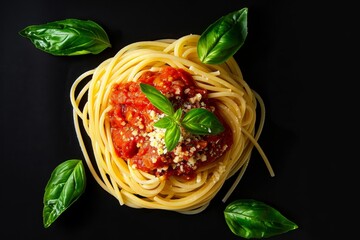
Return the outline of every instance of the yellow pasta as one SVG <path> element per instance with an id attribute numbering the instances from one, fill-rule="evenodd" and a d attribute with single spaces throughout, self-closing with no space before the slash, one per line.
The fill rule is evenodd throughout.
<path id="1" fill-rule="evenodd" d="M 135 208 L 144 208 L 169 210 L 187 214 L 195 214 L 204 210 L 219 191 L 226 180 L 234 175 L 239 174 L 234 184 L 228 191 L 223 201 L 227 199 L 234 190 L 246 169 L 254 146 L 259 151 L 272 177 L 274 173 L 266 156 L 257 142 L 264 124 L 265 108 L 260 96 L 250 88 L 244 80 L 239 67 L 235 60 L 231 58 L 221 65 L 210 65 L 201 63 L 197 55 L 196 47 L 200 36 L 192 34 L 176 39 L 167 39 L 152 41 L 137 42 L 124 47 L 115 56 L 104 61 L 97 67 L 80 75 L 72 85 L 70 94 L 75 128 L 79 143 L 88 167 L 92 175 L 101 187 L 116 198 L 120 204 Z M 138 80 L 145 71 L 155 71 L 165 66 L 183 69 L 192 76 L 197 86 L 207 90 L 209 98 L 216 100 L 217 108 L 232 131 L 233 137 L 231 147 L 216 161 L 197 170 L 195 178 L 187 181 L 176 176 L 166 178 L 145 172 L 134 167 L 116 154 L 112 139 L 108 114 L 111 109 L 109 102 L 112 86 L 115 84 Z M 259 105 L 262 113 L 257 121 L 256 109 Z M 87 146 L 84 138 L 90 138 L 91 146 Z"/>

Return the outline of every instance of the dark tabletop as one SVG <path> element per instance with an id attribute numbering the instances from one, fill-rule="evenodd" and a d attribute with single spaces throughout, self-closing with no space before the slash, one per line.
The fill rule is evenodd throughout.
<path id="1" fill-rule="evenodd" d="M 233 234 L 225 223 L 223 212 L 228 202 L 238 199 L 247 198 L 257 199 L 272 205 L 300 227 L 296 230 L 270 238 L 274 240 L 313 240 L 326 236 L 335 236 L 340 230 L 336 227 L 338 221 L 333 221 L 336 200 L 346 196 L 338 182 L 339 161 L 349 160 L 338 148 L 345 139 L 337 133 L 351 131 L 351 123 L 345 120 L 347 111 L 342 107 L 353 99 L 339 95 L 339 89 L 350 89 L 341 85 L 341 73 L 332 84 L 326 81 L 326 74 L 334 70 L 331 65 L 319 67 L 316 57 L 322 55 L 331 58 L 327 47 L 313 35 L 320 31 L 328 31 L 334 33 L 338 25 L 328 26 L 323 19 L 308 32 L 309 27 L 308 12 L 292 1 L 246 1 L 224 0 L 215 4 L 210 1 L 148 1 L 129 1 L 125 4 L 120 1 L 62 1 L 54 2 L 38 0 L 20 2 L 10 1 L 0 9 L 0 114 L 1 150 L 0 188 L 1 232 L 5 239 L 90 239 L 123 239 L 127 236 L 136 239 L 242 239 Z M 86 167 L 88 179 L 85 193 L 46 230 L 43 226 L 42 217 L 44 189 L 52 171 L 57 165 L 68 159 L 84 159 L 75 134 L 69 95 L 71 85 L 80 74 L 97 66 L 103 61 L 115 55 L 122 47 L 137 41 L 179 37 L 190 34 L 201 34 L 207 26 L 221 16 L 244 7 L 248 7 L 248 36 L 244 45 L 235 55 L 245 79 L 252 88 L 262 96 L 266 107 L 266 117 L 264 129 L 259 142 L 270 161 L 275 173 L 274 178 L 270 176 L 258 152 L 254 150 L 249 166 L 242 180 L 226 203 L 221 201 L 234 179 L 229 179 L 207 209 L 196 215 L 187 215 L 159 210 L 135 209 L 119 205 L 118 201 L 99 187 Z M 28 25 L 40 24 L 67 18 L 75 18 L 94 21 L 100 24 L 108 34 L 112 47 L 96 55 L 62 57 L 50 55 L 35 48 L 30 41 L 17 33 Z M 312 46 L 315 51 L 308 51 L 308 46 Z M 320 98 L 320 91 L 326 96 Z"/>

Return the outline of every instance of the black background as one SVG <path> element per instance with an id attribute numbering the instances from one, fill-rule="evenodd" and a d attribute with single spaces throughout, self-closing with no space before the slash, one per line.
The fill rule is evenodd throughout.
<path id="1" fill-rule="evenodd" d="M 345 19 L 338 14 L 345 8 L 334 6 L 338 11 L 330 11 L 304 4 L 300 5 L 292 1 L 243 1 L 225 0 L 214 3 L 206 1 L 97 1 L 62 1 L 54 2 L 37 0 L 20 2 L 10 1 L 0 9 L 0 100 L 1 154 L 0 187 L 1 233 L 4 239 L 123 239 L 127 236 L 136 239 L 242 239 L 233 234 L 226 225 L 223 214 L 226 204 L 239 198 L 253 198 L 273 206 L 298 225 L 298 229 L 271 238 L 272 240 L 305 239 L 321 239 L 355 233 L 357 229 L 351 228 L 346 214 L 352 214 L 356 209 L 352 202 L 358 175 L 350 173 L 356 168 L 342 169 L 359 160 L 359 156 L 350 153 L 358 144 L 348 136 L 356 136 L 354 124 L 358 118 L 350 104 L 356 101 L 356 95 L 349 92 L 355 89 L 345 80 L 358 81 L 358 75 L 353 75 L 349 72 L 356 67 L 356 61 L 351 61 L 341 53 L 357 56 L 348 46 L 353 40 L 353 28 L 345 28 L 355 20 L 348 7 Z M 262 96 L 266 106 L 266 121 L 260 144 L 270 161 L 275 172 L 275 178 L 270 176 L 259 154 L 254 149 L 251 163 L 237 188 L 225 205 L 221 200 L 234 179 L 230 179 L 204 212 L 196 215 L 183 215 L 178 213 L 157 210 L 135 209 L 119 205 L 116 199 L 108 194 L 95 182 L 87 168 L 88 181 L 85 193 L 47 229 L 43 228 L 42 215 L 44 188 L 53 169 L 63 161 L 74 158 L 83 159 L 74 131 L 69 93 L 73 81 L 82 73 L 93 68 L 130 43 L 142 40 L 154 40 L 162 38 L 177 38 L 192 33 L 201 34 L 207 26 L 223 15 L 248 6 L 248 36 L 244 45 L 235 56 L 249 85 Z M 20 36 L 17 32 L 29 25 L 40 24 L 67 18 L 89 19 L 98 22 L 108 33 L 112 47 L 97 55 L 56 57 L 36 49 L 30 41 Z M 339 63 L 345 63 L 346 67 L 339 70 Z"/>

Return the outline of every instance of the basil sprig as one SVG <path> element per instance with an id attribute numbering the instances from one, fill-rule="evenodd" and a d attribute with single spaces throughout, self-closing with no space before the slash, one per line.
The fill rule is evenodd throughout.
<path id="1" fill-rule="evenodd" d="M 220 18 L 208 27 L 201 35 L 197 45 L 197 50 L 199 58 L 203 63 L 210 64 L 220 64 L 224 62 L 236 53 L 244 43 L 248 33 L 247 28 L 247 18 L 248 8 L 244 8 L 230 13 Z"/>
<path id="2" fill-rule="evenodd" d="M 19 32 L 20 35 L 29 39 L 35 46 L 37 48 L 45 52 L 58 56 L 65 56 L 90 54 L 97 54 L 101 52 L 105 49 L 111 46 L 106 32 L 100 25 L 95 22 L 90 20 L 68 19 L 50 22 L 45 24 L 33 25 L 28 26 L 20 31 Z"/>
<path id="3" fill-rule="evenodd" d="M 189 110 L 182 119 L 182 111 L 180 108 L 175 111 L 171 102 L 159 91 L 154 87 L 148 84 L 140 83 L 140 89 L 154 106 L 167 115 L 156 122 L 153 126 L 160 128 L 165 128 L 165 145 L 168 151 L 170 151 L 174 149 L 178 143 L 181 135 L 181 127 L 193 134 L 200 135 L 215 135 L 224 131 L 224 127 L 215 115 L 211 112 L 205 109 L 200 108 L 196 108 Z"/>
<path id="4" fill-rule="evenodd" d="M 225 209 L 224 212 L 225 219 L 228 226 L 233 233 L 238 236 L 249 239 L 252 238 L 265 238 L 281 234 L 298 228 L 297 224 L 296 224 L 288 219 L 277 210 L 270 206 L 260 201 L 249 199 L 239 199 L 241 200 L 236 200 L 228 205 Z"/>
<path id="5" fill-rule="evenodd" d="M 86 179 L 85 170 L 83 164 L 81 160 L 72 159 L 64 162 L 60 164 L 54 169 L 48 182 L 46 186 L 43 201 L 44 206 L 43 209 L 43 224 L 45 228 L 48 228 L 64 211 L 80 197 L 85 190 L 86 184 Z"/>

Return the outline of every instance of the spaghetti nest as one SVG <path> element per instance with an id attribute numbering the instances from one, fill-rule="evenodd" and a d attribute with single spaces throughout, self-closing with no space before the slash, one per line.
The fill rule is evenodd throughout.
<path id="1" fill-rule="evenodd" d="M 222 64 L 216 65 L 203 64 L 199 59 L 197 53 L 197 43 L 200 36 L 191 34 L 177 39 L 166 39 L 154 41 L 144 41 L 131 44 L 121 49 L 115 56 L 104 61 L 97 67 L 80 75 L 72 85 L 70 96 L 73 109 L 74 124 L 79 143 L 88 167 L 92 175 L 102 188 L 119 200 L 120 204 L 135 208 L 142 208 L 170 210 L 188 214 L 193 214 L 203 211 L 221 188 L 226 180 L 238 172 L 237 178 L 222 201 L 227 199 L 240 180 L 247 167 L 253 147 L 257 148 L 272 176 L 274 174 L 268 160 L 257 142 L 264 124 L 265 109 L 262 99 L 256 92 L 252 90 L 244 80 L 240 69 L 233 57 Z M 109 98 L 113 85 L 137 80 L 145 71 L 153 71 L 165 66 L 169 66 L 182 69 L 191 74 L 197 86 L 208 91 L 208 98 L 216 100 L 216 106 L 233 133 L 233 144 L 220 158 L 205 167 L 197 169 L 196 178 L 186 181 L 178 176 L 172 176 L 167 179 L 150 174 L 135 168 L 116 154 L 112 140 L 108 114 L 111 109 Z M 256 108 L 259 104 L 261 111 L 258 123 L 256 117 Z M 86 145 L 84 137 L 89 138 L 92 144 Z"/>

